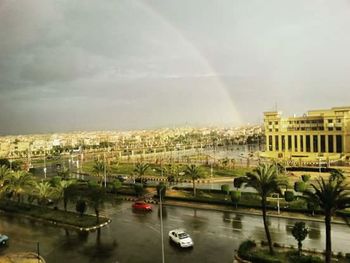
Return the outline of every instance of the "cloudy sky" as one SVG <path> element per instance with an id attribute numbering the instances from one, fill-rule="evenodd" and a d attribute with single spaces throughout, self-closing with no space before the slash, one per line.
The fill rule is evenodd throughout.
<path id="1" fill-rule="evenodd" d="M 350 105 L 350 0 L 222 0 L 218 1 L 206 0 L 138 0 L 0 0 L 0 134 L 18 134 L 82 130 L 135 129 L 181 126 L 228 125 L 232 126 L 248 123 L 256 123 L 262 120 L 262 112 L 277 108 L 287 114 L 301 114 L 310 109 Z"/>

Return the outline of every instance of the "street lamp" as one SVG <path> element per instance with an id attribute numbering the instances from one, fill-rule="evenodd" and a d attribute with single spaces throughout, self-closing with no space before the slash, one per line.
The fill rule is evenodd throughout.
<path id="1" fill-rule="evenodd" d="M 104 186 L 106 189 L 106 155 L 104 151 Z"/>
<path id="2" fill-rule="evenodd" d="M 162 263 L 165 263 L 164 248 L 164 240 L 163 235 L 164 237 L 163 230 L 163 220 L 162 203 L 162 191 L 164 188 L 165 187 L 161 187 L 159 190 L 159 195 L 160 203 L 159 201 L 160 207 L 160 224 L 161 240 L 161 245 L 162 259 Z"/>

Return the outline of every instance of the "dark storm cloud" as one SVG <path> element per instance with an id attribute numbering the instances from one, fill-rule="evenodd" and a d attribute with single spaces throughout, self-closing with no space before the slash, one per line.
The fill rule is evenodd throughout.
<path id="1" fill-rule="evenodd" d="M 350 62 L 350 37 L 348 30 L 350 23 L 350 7 L 347 1 L 300 0 L 286 1 L 205 1 L 201 0 L 181 1 L 137 1 L 133 0 L 117 1 L 32 0 L 24 1 L 0 0 L 0 134 L 73 130 L 146 128 L 170 125 L 197 124 L 237 124 L 241 122 L 255 122 L 261 118 L 262 111 L 269 110 L 276 104 L 288 113 L 301 113 L 309 109 L 349 104 Z"/>

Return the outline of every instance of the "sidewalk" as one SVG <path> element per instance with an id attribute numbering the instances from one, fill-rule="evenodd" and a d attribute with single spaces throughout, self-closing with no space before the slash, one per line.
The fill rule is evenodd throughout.
<path id="1" fill-rule="evenodd" d="M 46 262 L 40 255 L 38 258 L 38 254 L 37 254 L 33 252 L 19 252 L 17 253 L 10 253 L 0 256 L 0 263 L 44 263 Z"/>
<path id="2" fill-rule="evenodd" d="M 241 214 L 246 215 L 262 216 L 261 210 L 250 208 L 239 208 L 235 209 L 235 208 L 231 206 L 219 205 L 208 204 L 196 202 L 197 203 L 182 201 L 164 200 L 164 204 L 168 206 L 177 206 L 181 207 L 194 208 L 206 210 L 210 210 L 222 212 L 228 212 Z M 282 211 L 278 215 L 277 211 L 268 211 L 267 214 L 270 217 L 288 219 L 301 220 L 303 221 L 324 222 L 324 217 L 321 215 L 310 216 L 303 214 L 298 213 L 294 213 Z M 332 222 L 334 224 L 341 224 L 345 225 L 347 223 L 339 217 L 333 217 Z"/>

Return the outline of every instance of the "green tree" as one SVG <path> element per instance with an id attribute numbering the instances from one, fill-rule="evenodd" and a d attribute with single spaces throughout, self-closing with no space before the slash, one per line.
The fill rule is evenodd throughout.
<path id="1" fill-rule="evenodd" d="M 105 163 L 103 161 L 95 160 L 94 164 L 93 165 L 92 170 L 93 174 L 97 177 L 100 182 L 100 183 L 102 187 L 103 182 L 103 178 L 105 169 Z"/>
<path id="2" fill-rule="evenodd" d="M 298 181 L 294 183 L 294 190 L 297 192 L 303 193 L 307 188 L 307 184 L 303 181 Z"/>
<path id="3" fill-rule="evenodd" d="M 230 191 L 230 186 L 228 184 L 225 184 L 221 185 L 221 190 L 224 194 L 228 196 Z"/>
<path id="4" fill-rule="evenodd" d="M 231 200 L 235 205 L 236 209 L 241 198 L 241 192 L 239 191 L 230 191 Z"/>
<path id="5" fill-rule="evenodd" d="M 326 239 L 326 263 L 330 263 L 331 261 L 332 246 L 331 243 L 331 222 L 332 216 L 338 211 L 350 207 L 350 195 L 346 191 L 347 185 L 343 180 L 339 180 L 335 179 L 330 176 L 327 181 L 322 178 L 318 179 L 315 184 L 311 184 L 312 190 L 305 190 L 304 195 L 309 201 L 313 202 L 317 201 L 324 213 L 325 217 Z"/>
<path id="6" fill-rule="evenodd" d="M 303 174 L 305 175 L 301 175 L 301 178 L 304 183 L 306 183 L 310 180 L 311 176 L 308 174 Z"/>
<path id="7" fill-rule="evenodd" d="M 21 200 L 21 196 L 25 193 L 33 186 L 34 182 L 33 178 L 31 174 L 23 171 L 15 171 L 17 172 L 12 172 L 7 175 L 4 179 L 4 191 L 11 193 L 15 196 L 17 197 L 17 201 L 20 202 Z"/>
<path id="8" fill-rule="evenodd" d="M 292 232 L 293 237 L 297 240 L 298 244 L 298 255 L 301 256 L 302 250 L 302 241 L 306 238 L 308 234 L 308 230 L 306 227 L 304 222 L 296 222 L 293 227 Z"/>
<path id="9" fill-rule="evenodd" d="M 260 164 L 252 171 L 254 172 L 249 172 L 244 176 L 242 181 L 245 183 L 245 187 L 251 187 L 255 189 L 261 197 L 261 201 L 262 213 L 264 225 L 267 241 L 268 241 L 270 254 L 274 253 L 272 245 L 272 241 L 268 225 L 267 218 L 267 197 L 272 194 L 280 191 L 280 186 L 281 182 L 277 175 L 277 170 L 275 165 Z"/>
<path id="10" fill-rule="evenodd" d="M 237 190 L 242 186 L 243 182 L 242 177 L 236 177 L 235 179 L 234 177 L 233 185 Z"/>
<path id="11" fill-rule="evenodd" d="M 163 202 L 165 195 L 166 197 L 166 186 L 164 182 L 160 182 L 157 186 L 157 195 L 160 199 L 160 196 Z"/>
<path id="12" fill-rule="evenodd" d="M 295 192 L 288 190 L 284 192 L 284 195 L 285 201 L 290 202 L 294 201 L 295 197 L 294 193 Z"/>
<path id="13" fill-rule="evenodd" d="M 58 180 L 54 186 L 54 191 L 57 203 L 63 200 L 64 206 L 64 210 L 67 211 L 67 206 L 68 194 L 66 190 L 69 187 L 75 183 L 75 180 Z"/>
<path id="14" fill-rule="evenodd" d="M 144 192 L 144 188 L 142 183 L 135 183 L 134 186 L 134 190 L 136 194 L 138 197 L 142 196 Z"/>
<path id="15" fill-rule="evenodd" d="M 342 171 L 338 169 L 334 169 L 336 170 L 332 170 L 330 174 L 331 180 L 344 180 L 345 178 L 345 177 Z"/>
<path id="16" fill-rule="evenodd" d="M 85 213 L 87 209 L 87 205 L 85 200 L 81 199 L 79 199 L 78 201 L 77 199 L 76 206 L 76 210 L 80 215 L 82 217 L 84 213 Z"/>
<path id="17" fill-rule="evenodd" d="M 113 180 L 113 181 L 109 183 L 108 187 L 111 192 L 113 193 L 117 193 L 118 189 L 120 189 L 122 186 L 122 182 L 120 180 L 117 179 Z"/>
<path id="18" fill-rule="evenodd" d="M 53 197 L 54 193 L 54 189 L 50 184 L 49 182 L 35 182 L 34 185 L 34 190 L 33 192 L 37 200 L 39 205 L 41 205 L 46 206 L 51 198 Z"/>
<path id="19" fill-rule="evenodd" d="M 8 168 L 9 170 L 10 168 L 10 161 L 9 160 L 5 158 L 1 158 L 0 161 L 0 166 L 4 166 Z"/>
<path id="20" fill-rule="evenodd" d="M 199 169 L 196 165 L 192 164 L 188 165 L 187 165 L 184 171 L 187 176 L 191 178 L 193 186 L 193 195 L 196 196 L 196 180 L 197 180 L 203 177 Z"/>
<path id="21" fill-rule="evenodd" d="M 137 175 L 143 184 L 144 181 L 144 178 L 143 177 L 150 166 L 148 163 L 144 163 L 140 162 L 135 165 L 134 171 Z"/>
<path id="22" fill-rule="evenodd" d="M 87 191 L 87 196 L 89 205 L 94 209 L 96 217 L 96 223 L 99 224 L 99 222 L 100 210 L 104 203 L 106 198 L 106 194 L 105 189 L 100 186 L 93 185 L 89 185 Z"/>

